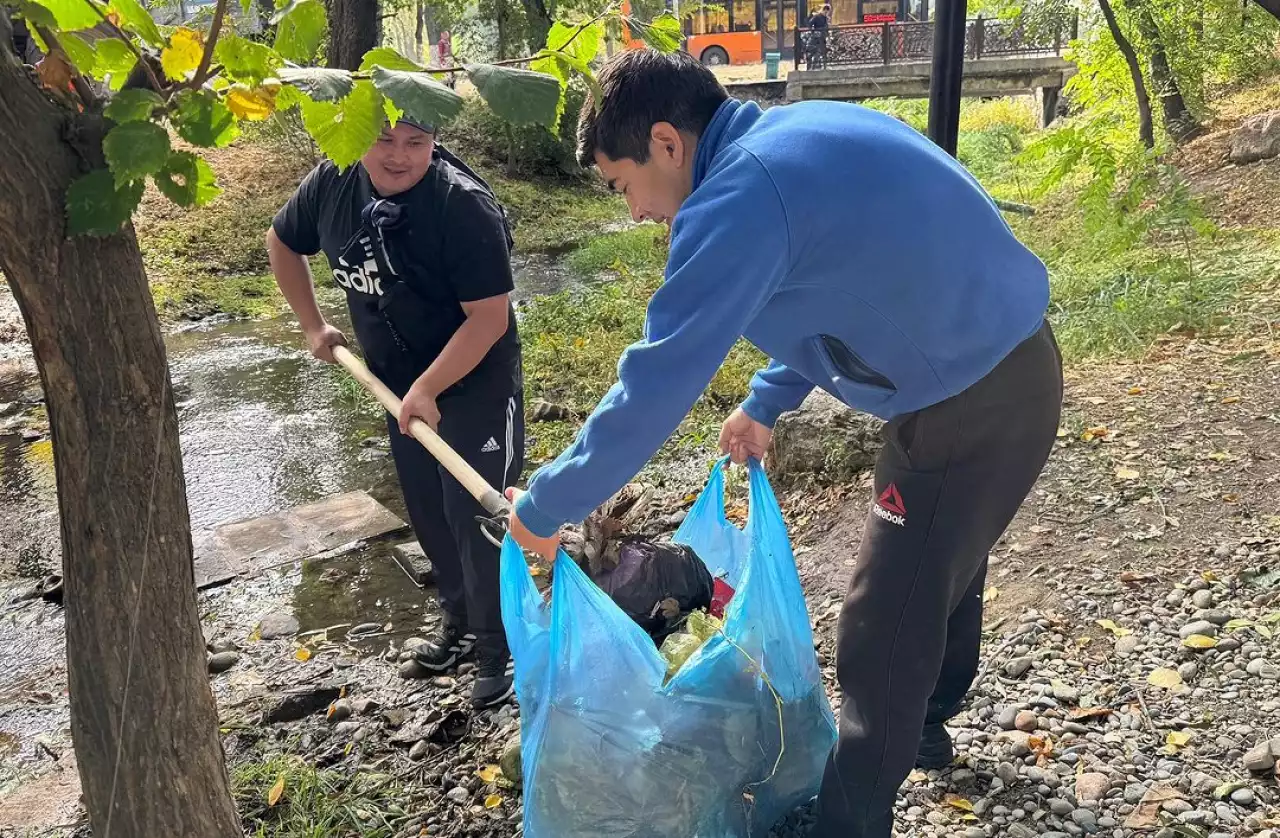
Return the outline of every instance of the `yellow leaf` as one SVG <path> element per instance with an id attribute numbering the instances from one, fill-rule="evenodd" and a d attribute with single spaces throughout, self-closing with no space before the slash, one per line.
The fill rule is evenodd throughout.
<path id="1" fill-rule="evenodd" d="M 1214 638 L 1198 634 L 1192 635 L 1182 640 L 1182 645 L 1189 648 L 1198 649 L 1210 649 L 1216 647 L 1217 642 Z"/>
<path id="2" fill-rule="evenodd" d="M 1168 748 L 1175 752 L 1179 749 L 1186 746 L 1193 736 L 1193 731 L 1170 731 L 1167 735 L 1166 740 L 1166 744 Z"/>
<path id="3" fill-rule="evenodd" d="M 1254 625 L 1253 621 L 1245 618 L 1240 618 L 1238 619 L 1232 619 L 1223 626 L 1224 630 L 1229 631 L 1235 631 L 1239 629 L 1249 627 Z"/>
<path id="4" fill-rule="evenodd" d="M 1238 396 L 1230 396 L 1223 399 L 1222 402 L 1224 404 L 1232 404 L 1240 402 L 1241 398 Z"/>
<path id="5" fill-rule="evenodd" d="M 273 111 L 275 106 L 275 100 L 273 96 L 263 89 L 250 89 L 246 87 L 238 86 L 230 91 L 226 98 L 226 105 L 237 117 L 252 121 L 259 121 L 267 119 Z"/>
<path id="6" fill-rule="evenodd" d="M 1271 629 L 1264 625 L 1259 624 L 1259 625 L 1254 626 L 1254 630 L 1263 637 L 1269 640 L 1273 638 L 1273 633 Z"/>
<path id="7" fill-rule="evenodd" d="M 1128 393 L 1130 395 L 1142 395 L 1145 391 L 1144 387 L 1138 386 L 1134 386 L 1129 388 Z"/>
<path id="8" fill-rule="evenodd" d="M 1148 683 L 1153 686 L 1171 690 L 1176 690 L 1185 686 L 1182 678 L 1176 670 L 1167 668 L 1157 668 L 1148 677 Z"/>
<path id="9" fill-rule="evenodd" d="M 535 564 L 530 567 L 530 574 L 534 577 L 541 577 L 547 575 L 547 570 L 542 564 Z"/>
<path id="10" fill-rule="evenodd" d="M 1092 441 L 1094 439 L 1105 439 L 1110 433 L 1109 429 L 1104 426 L 1095 426 L 1087 429 L 1081 434 L 1081 439 L 1086 442 Z"/>
<path id="11" fill-rule="evenodd" d="M 495 794 L 491 794 L 486 797 L 484 801 L 484 807 L 487 809 L 492 809 L 497 807 L 502 804 L 503 799 L 501 795 Z"/>
<path id="12" fill-rule="evenodd" d="M 961 811 L 968 812 L 973 812 L 974 808 L 973 804 L 967 799 L 951 793 L 945 796 L 944 801 L 946 804 Z"/>
<path id="13" fill-rule="evenodd" d="M 170 38 L 170 46 L 161 51 L 161 64 L 167 78 L 174 81 L 182 81 L 198 67 L 203 53 L 203 39 L 201 33 L 184 27 L 176 30 Z"/>
<path id="14" fill-rule="evenodd" d="M 1140 476 L 1140 472 L 1127 466 L 1120 466 L 1116 468 L 1115 472 L 1117 479 L 1124 480 L 1137 480 Z"/>
<path id="15" fill-rule="evenodd" d="M 984 603 L 993 601 L 998 597 L 1000 592 L 998 587 L 990 586 L 984 592 L 983 599 Z"/>
<path id="16" fill-rule="evenodd" d="M 278 777 L 275 783 L 268 792 L 267 800 L 270 807 L 274 807 L 280 800 L 285 790 L 285 776 L 282 772 Z"/>
<path id="17" fill-rule="evenodd" d="M 1204 571 L 1201 575 L 1205 582 L 1214 583 L 1220 581 L 1218 576 L 1212 571 Z"/>
<path id="18" fill-rule="evenodd" d="M 1115 637 L 1124 637 L 1132 634 L 1132 631 L 1119 626 L 1113 621 L 1109 619 L 1100 619 L 1095 622 L 1101 627 L 1112 633 Z"/>
<path id="19" fill-rule="evenodd" d="M 495 765 L 487 765 L 476 772 L 477 776 L 485 783 L 493 783 L 501 773 L 501 769 Z"/>
<path id="20" fill-rule="evenodd" d="M 294 656 L 296 660 L 303 662 L 307 661 L 312 657 L 312 653 L 307 647 L 300 647 L 295 652 Z"/>

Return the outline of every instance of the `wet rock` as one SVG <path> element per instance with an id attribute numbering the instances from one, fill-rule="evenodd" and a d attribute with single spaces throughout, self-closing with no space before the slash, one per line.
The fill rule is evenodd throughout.
<path id="1" fill-rule="evenodd" d="M 769 456 L 770 473 L 784 480 L 805 474 L 816 474 L 834 481 L 847 480 L 873 466 L 882 444 L 880 433 L 883 423 L 870 415 L 852 410 L 825 391 L 816 388 L 798 410 L 783 414 L 775 426 L 772 447 Z"/>
<path id="2" fill-rule="evenodd" d="M 327 720 L 331 723 L 337 723 L 342 722 L 351 717 L 353 713 L 353 709 L 351 703 L 345 699 L 340 699 L 330 705 L 327 712 Z"/>
<path id="3" fill-rule="evenodd" d="M 411 760 L 418 761 L 426 757 L 430 748 L 430 744 L 424 740 L 420 740 L 411 747 L 408 755 Z"/>
<path id="4" fill-rule="evenodd" d="M 428 669 L 415 659 L 411 659 L 402 663 L 399 668 L 398 673 L 401 678 L 408 679 L 425 679 L 434 677 L 435 673 Z"/>
<path id="5" fill-rule="evenodd" d="M 237 664 L 240 658 L 239 653 L 232 651 L 225 651 L 210 656 L 208 660 L 208 671 L 213 674 L 217 674 L 225 672 Z"/>
<path id="6" fill-rule="evenodd" d="M 428 586 L 434 584 L 435 580 L 434 568 L 417 540 L 395 546 L 392 551 L 393 558 L 418 586 Z"/>
<path id="7" fill-rule="evenodd" d="M 273 612 L 262 617 L 258 622 L 259 635 L 262 639 L 267 640 L 294 636 L 300 628 L 298 620 L 290 614 L 285 612 Z"/>
<path id="8" fill-rule="evenodd" d="M 340 697 L 341 691 L 339 687 L 326 685 L 305 688 L 289 692 L 280 698 L 274 705 L 264 712 L 264 723 L 286 723 L 301 719 L 325 709 Z"/>
<path id="9" fill-rule="evenodd" d="M 1280 155 L 1280 110 L 1256 115 L 1245 120 L 1232 136 L 1229 160 L 1237 165 L 1244 165 L 1271 158 Z"/>
<path id="10" fill-rule="evenodd" d="M 376 623 L 362 623 L 351 628 L 347 631 L 349 636 L 358 636 L 378 633 L 383 630 L 383 625 Z"/>

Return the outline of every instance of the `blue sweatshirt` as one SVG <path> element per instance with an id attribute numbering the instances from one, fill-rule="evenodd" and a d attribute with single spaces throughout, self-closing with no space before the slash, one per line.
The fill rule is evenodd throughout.
<path id="1" fill-rule="evenodd" d="M 649 303 L 643 338 L 622 353 L 617 379 L 568 449 L 534 475 L 516 510 L 523 523 L 537 535 L 552 535 L 562 523 L 581 520 L 634 476 L 678 426 L 741 335 L 773 359 L 753 378 L 744 411 L 770 428 L 781 413 L 797 408 L 816 385 L 852 407 L 886 419 L 932 405 L 961 392 L 991 371 L 1013 348 L 1040 328 L 1048 304 L 1046 266 L 1016 239 L 991 199 L 964 168 L 917 131 L 891 117 L 853 104 L 811 101 L 763 111 L 755 104 L 728 100 L 696 143 L 692 191 L 674 219 L 665 281 Z"/>

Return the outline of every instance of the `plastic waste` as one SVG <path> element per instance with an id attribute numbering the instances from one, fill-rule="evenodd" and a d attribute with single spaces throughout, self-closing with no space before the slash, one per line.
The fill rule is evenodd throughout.
<path id="1" fill-rule="evenodd" d="M 557 559 L 549 603 L 539 594 L 521 550 L 508 538 L 502 550 L 501 591 L 504 624 L 515 663 L 517 694 L 521 703 L 525 838 L 739 838 L 765 834 L 784 815 L 816 794 L 837 729 L 821 682 L 806 605 L 780 509 L 759 463 L 750 464 L 750 510 L 744 531 L 724 517 L 722 460 L 673 540 L 690 546 L 711 573 L 735 592 L 724 610 L 724 623 L 667 679 L 667 663 L 650 637 L 563 552 Z"/>

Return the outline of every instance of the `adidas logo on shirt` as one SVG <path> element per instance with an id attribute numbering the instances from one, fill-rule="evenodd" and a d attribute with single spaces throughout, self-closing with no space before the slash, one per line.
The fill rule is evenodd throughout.
<path id="1" fill-rule="evenodd" d="M 495 438 L 490 437 L 481 449 L 481 453 L 491 453 L 499 451 L 500 447 Z"/>

